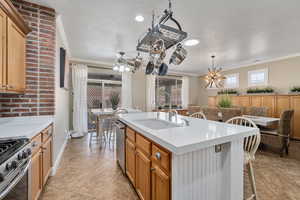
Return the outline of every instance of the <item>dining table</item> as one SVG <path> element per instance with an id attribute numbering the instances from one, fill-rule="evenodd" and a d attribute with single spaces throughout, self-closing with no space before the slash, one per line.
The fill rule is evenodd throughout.
<path id="1" fill-rule="evenodd" d="M 114 110 L 111 108 L 103 108 L 101 109 L 91 109 L 92 114 L 95 116 L 96 116 L 96 132 L 99 133 L 100 133 L 100 129 L 101 129 L 100 125 L 100 121 L 107 118 L 113 117 L 113 113 L 114 114 L 116 110 Z M 141 112 L 141 110 L 131 108 L 127 108 L 125 109 L 129 112 L 127 113 L 132 113 Z"/>
<path id="2" fill-rule="evenodd" d="M 280 120 L 280 118 L 267 117 L 261 116 L 245 115 L 242 116 L 250 119 L 251 119 L 255 124 L 263 127 L 267 127 L 275 125 L 278 125 Z"/>

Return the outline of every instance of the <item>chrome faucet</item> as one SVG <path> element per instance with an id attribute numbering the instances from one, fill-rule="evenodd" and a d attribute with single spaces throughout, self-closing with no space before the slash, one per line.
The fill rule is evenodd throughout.
<path id="1" fill-rule="evenodd" d="M 172 121 L 173 116 L 175 116 L 175 120 L 177 121 L 175 121 L 177 124 L 178 114 L 177 110 L 170 110 L 168 113 L 169 117 L 169 121 Z"/>

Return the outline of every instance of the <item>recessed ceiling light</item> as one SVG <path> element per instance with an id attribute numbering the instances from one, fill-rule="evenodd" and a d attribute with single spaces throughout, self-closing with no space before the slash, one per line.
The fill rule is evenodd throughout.
<path id="1" fill-rule="evenodd" d="M 198 44 L 199 44 L 199 40 L 195 39 L 188 39 L 190 40 L 186 40 L 184 43 L 185 46 L 194 46 Z"/>
<path id="2" fill-rule="evenodd" d="M 135 21 L 139 22 L 143 22 L 144 21 L 144 17 L 142 15 L 138 15 L 135 17 Z"/>

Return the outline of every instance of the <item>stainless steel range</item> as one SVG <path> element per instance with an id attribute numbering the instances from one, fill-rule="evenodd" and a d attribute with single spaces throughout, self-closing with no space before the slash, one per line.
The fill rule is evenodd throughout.
<path id="1" fill-rule="evenodd" d="M 0 200 L 28 200 L 29 194 L 29 181 L 28 170 L 30 166 L 31 158 L 31 147 L 28 139 L 22 138 L 17 139 L 4 139 L 0 140 Z"/>

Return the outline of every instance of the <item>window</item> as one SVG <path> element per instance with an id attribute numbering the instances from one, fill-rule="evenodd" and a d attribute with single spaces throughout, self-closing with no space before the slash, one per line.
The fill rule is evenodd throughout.
<path id="1" fill-rule="evenodd" d="M 92 75 L 94 74 L 89 74 L 89 76 L 87 88 L 87 94 L 88 108 L 92 109 L 95 108 L 111 108 L 112 106 L 110 102 L 110 98 L 111 94 L 116 92 L 120 94 L 120 100 L 121 98 L 121 87 L 122 89 L 121 77 L 114 76 L 112 75 L 102 74 Z"/>
<path id="2" fill-rule="evenodd" d="M 263 86 L 268 84 L 268 69 L 262 69 L 260 70 L 249 71 L 248 73 L 248 86 Z"/>
<path id="3" fill-rule="evenodd" d="M 237 73 L 235 74 L 233 74 L 225 75 L 226 78 L 224 86 L 226 87 L 224 88 L 238 88 L 239 86 L 239 74 Z"/>
<path id="4" fill-rule="evenodd" d="M 158 107 L 164 108 L 168 108 L 171 101 L 172 108 L 173 107 L 181 107 L 182 105 L 182 79 L 179 77 L 158 77 L 157 76 L 155 85 L 156 89 L 156 103 Z"/>

